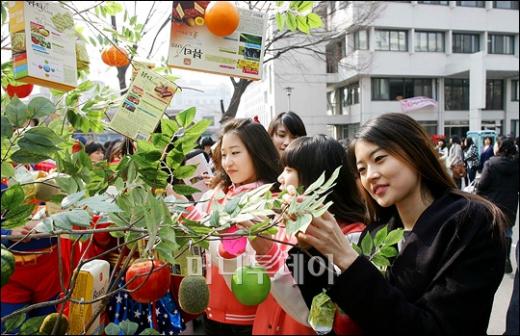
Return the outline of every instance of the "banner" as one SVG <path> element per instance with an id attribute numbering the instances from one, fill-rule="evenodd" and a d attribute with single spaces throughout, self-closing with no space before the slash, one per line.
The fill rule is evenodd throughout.
<path id="1" fill-rule="evenodd" d="M 239 8 L 240 22 L 235 32 L 228 36 L 222 37 L 216 36 L 210 32 L 204 24 L 204 12 L 208 1 L 173 1 L 171 33 L 168 60 L 167 64 L 172 67 L 191 70 L 244 78 L 252 80 L 260 80 L 261 76 L 267 19 L 266 14 Z"/>
<path id="2" fill-rule="evenodd" d="M 400 100 L 401 106 L 403 112 L 409 112 L 418 110 L 427 107 L 435 107 L 437 106 L 437 102 L 433 99 L 428 97 L 418 96 L 419 97 L 414 97 Z"/>
<path id="3" fill-rule="evenodd" d="M 113 130 L 134 140 L 148 140 L 151 134 L 156 127 L 170 103 L 177 89 L 176 85 L 158 74 L 143 66 L 130 86 L 124 100 L 110 123 L 109 127 Z"/>
<path id="4" fill-rule="evenodd" d="M 74 21 L 70 12 L 58 4 L 44 1 L 9 1 L 9 12 L 10 16 L 9 27 L 11 35 L 13 50 L 12 56 L 14 79 L 23 82 L 35 84 L 64 91 L 73 90 L 77 85 L 77 66 L 76 57 Z"/>

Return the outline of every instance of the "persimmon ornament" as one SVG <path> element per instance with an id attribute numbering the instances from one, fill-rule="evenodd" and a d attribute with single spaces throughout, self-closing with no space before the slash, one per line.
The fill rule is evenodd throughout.
<path id="1" fill-rule="evenodd" d="M 131 264 L 126 273 L 125 279 L 130 296 L 136 301 L 140 303 L 150 303 L 159 299 L 167 293 L 169 289 L 171 280 L 170 274 L 171 272 L 171 266 L 162 261 L 147 259 L 138 259 Z"/>
<path id="2" fill-rule="evenodd" d="M 24 84 L 18 85 L 8 84 L 5 89 L 6 93 L 11 97 L 16 96 L 19 98 L 24 98 L 30 95 L 33 89 L 33 84 Z"/>
<path id="3" fill-rule="evenodd" d="M 109 66 L 123 67 L 129 64 L 130 62 L 127 52 L 122 48 L 111 45 L 107 47 L 102 51 L 101 56 L 103 62 Z"/>
<path id="4" fill-rule="evenodd" d="M 239 11 L 233 3 L 229 1 L 212 1 L 205 10 L 204 20 L 209 31 L 215 35 L 222 37 L 230 35 L 238 28 L 240 21 Z"/>

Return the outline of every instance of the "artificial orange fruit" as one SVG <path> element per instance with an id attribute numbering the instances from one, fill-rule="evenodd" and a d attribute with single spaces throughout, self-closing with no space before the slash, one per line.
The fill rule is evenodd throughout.
<path id="1" fill-rule="evenodd" d="M 102 51 L 101 55 L 102 61 L 106 64 L 110 66 L 122 67 L 128 65 L 130 61 L 127 52 L 122 48 L 111 45 L 107 47 Z"/>
<path id="2" fill-rule="evenodd" d="M 212 1 L 206 9 L 204 19 L 209 31 L 215 35 L 224 37 L 231 34 L 238 28 L 240 21 L 239 11 L 233 3 L 228 1 Z"/>

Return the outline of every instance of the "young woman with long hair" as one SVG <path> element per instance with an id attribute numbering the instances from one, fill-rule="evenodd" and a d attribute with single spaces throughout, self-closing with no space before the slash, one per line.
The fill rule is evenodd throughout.
<path id="1" fill-rule="evenodd" d="M 298 235 L 301 241 L 314 247 L 324 255 L 332 255 L 334 263 L 341 272 L 332 286 L 328 287 L 327 295 L 367 333 L 414 334 L 486 334 L 495 292 L 503 276 L 505 258 L 503 236 L 504 216 L 498 208 L 482 198 L 459 191 L 438 158 L 427 134 L 421 126 L 409 116 L 399 113 L 389 113 L 371 120 L 361 127 L 351 147 L 350 157 L 363 186 L 371 223 L 366 234 L 374 234 L 383 225 L 388 224 L 389 230 L 400 228 L 405 230 L 404 240 L 397 245 L 399 252 L 384 275 L 367 259 L 357 254 L 344 238 L 333 217 L 328 213 L 314 219 L 305 234 Z"/>

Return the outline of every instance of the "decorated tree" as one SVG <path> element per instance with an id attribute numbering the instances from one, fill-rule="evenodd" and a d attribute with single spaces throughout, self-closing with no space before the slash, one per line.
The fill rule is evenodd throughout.
<path id="1" fill-rule="evenodd" d="M 164 195 L 173 177 L 178 180 L 191 177 L 198 167 L 184 163 L 185 156 L 197 146 L 197 140 L 210 124 L 207 120 L 196 121 L 196 107 L 185 109 L 172 119 L 164 117 L 158 122 L 160 126 L 145 140 L 135 141 L 135 151 L 126 150 L 117 165 L 104 161 L 93 163 L 82 147 L 72 136 L 75 131 L 100 133 L 108 128 L 108 110 L 122 105 L 126 87 L 126 70 L 130 67 L 140 69 L 134 57 L 140 54 L 139 45 L 154 14 L 153 5 L 143 22 L 117 2 L 106 1 L 80 11 L 70 2 L 60 2 L 63 7 L 70 10 L 74 18 L 87 24 L 84 28 L 76 27 L 77 41 L 75 51 L 79 83 L 74 89 L 64 90 L 51 89 L 52 97 L 24 97 L 31 92 L 15 79 L 15 70 L 11 62 L 2 63 L 2 86 L 5 90 L 1 103 L 1 175 L 4 186 L 1 199 L 1 229 L 16 229 L 10 234 L 2 234 L 2 240 L 16 241 L 7 248 L 2 247 L 2 287 L 16 268 L 11 251 L 24 240 L 55 238 L 57 243 L 58 265 L 54 271 L 59 272 L 61 295 L 49 301 L 34 303 L 1 317 L 6 332 L 62 334 L 68 330 L 64 312 L 69 303 L 71 308 L 100 303 L 84 323 L 83 333 L 87 332 L 113 297 L 121 293 L 130 294 L 136 302 L 149 303 L 164 295 L 169 289 L 170 266 L 192 246 L 207 247 L 209 240 L 233 237 L 265 237 L 274 233 L 282 222 L 290 235 L 309 226 L 312 217 L 322 215 L 331 204 L 323 204 L 327 191 L 334 186 L 335 175 L 326 181 L 324 176 L 306 189 L 298 191 L 305 196 L 303 203 L 283 192 L 274 198 L 269 184 L 235 197 L 224 206 L 215 201 L 209 214 L 196 221 L 188 220 L 185 215 L 196 202 L 187 202 L 178 195 L 190 195 L 198 191 L 189 185 L 177 184 L 171 186 L 178 196 Z M 112 269 L 108 287 L 91 300 L 80 299 L 75 293 L 82 268 L 91 261 L 105 257 L 114 251 L 118 256 Z M 320 18 L 312 12 L 313 2 L 300 1 L 289 4 L 275 14 L 279 30 L 273 41 L 298 31 L 305 33 L 322 25 Z M 106 64 L 117 68 L 119 91 L 89 80 L 89 57 L 101 57 Z M 138 328 L 134 322 L 123 321 L 117 325 L 112 323 L 105 327 L 106 334 L 134 334 Z M 20 50 L 26 42 L 19 35 L 8 37 L 2 28 L 2 49 Z M 118 242 L 95 255 L 87 256 L 87 252 L 96 240 L 113 238 Z M 385 237 L 376 237 L 376 241 L 364 243 L 363 248 L 386 266 L 386 260 L 377 254 Z M 204 296 L 199 301 L 185 295 L 180 302 L 190 302 L 190 312 L 197 313 L 204 309 L 204 304 L 193 304 L 207 301 L 204 290 L 190 290 Z M 221 233 L 239 221 L 265 218 L 248 229 L 242 229 L 233 233 Z M 29 167 L 49 160 L 56 163 L 56 172 L 51 174 L 34 172 Z M 40 317 L 26 318 L 32 310 L 57 305 L 57 314 Z M 168 81 L 176 80 L 168 67 L 159 66 L 152 70 Z M 40 202 L 45 202 L 46 214 L 42 219 L 31 221 Z M 84 46 L 87 42 L 102 49 L 101 55 L 87 55 Z M 58 26 L 73 26 L 67 16 L 59 16 L 54 23 Z M 6 3 L 2 1 L 2 26 L 9 24 Z M 186 289 L 201 283 L 199 279 L 185 284 Z M 41 121 L 38 126 L 31 126 L 30 121 L 35 118 Z M 117 26 L 116 17 L 122 13 L 121 25 Z M 73 247 L 64 253 L 64 243 Z M 123 287 L 118 280 L 123 277 L 127 278 Z M 242 79 L 235 84 L 248 87 Z M 152 334 L 158 331 L 148 329 L 142 332 Z M 45 35 L 44 28 L 37 28 L 39 34 Z M 86 35 L 85 27 L 95 33 Z M 169 22 L 169 18 L 156 34 Z M 97 223 L 110 223 L 103 227 Z M 79 245 L 87 248 L 73 249 Z M 83 255 L 73 255 L 79 250 Z M 277 213 L 277 220 L 270 220 Z"/>

